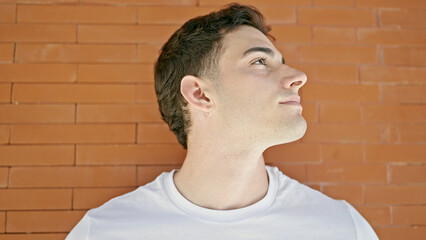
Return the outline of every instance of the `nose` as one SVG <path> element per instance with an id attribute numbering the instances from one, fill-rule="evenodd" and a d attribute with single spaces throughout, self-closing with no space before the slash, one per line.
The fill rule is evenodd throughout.
<path id="1" fill-rule="evenodd" d="M 285 65 L 286 69 L 284 71 L 284 75 L 281 82 L 283 87 L 288 88 L 293 88 L 298 89 L 302 87 L 307 81 L 307 75 L 303 72 L 299 70 L 286 66 Z"/>

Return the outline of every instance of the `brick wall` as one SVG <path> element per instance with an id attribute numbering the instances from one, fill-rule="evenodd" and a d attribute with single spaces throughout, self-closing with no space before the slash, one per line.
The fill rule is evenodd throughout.
<path id="1" fill-rule="evenodd" d="M 130 191 L 153 180 L 159 173 L 180 167 L 185 153 L 160 117 L 153 88 L 153 65 L 160 47 L 179 26 L 191 17 L 209 12 L 228 2 L 223 0 L 32 0 L 0 0 L 0 239 L 52 240 L 63 239 L 88 209 L 98 206 L 110 198 Z M 334 198 L 347 200 L 368 220 L 382 240 L 423 239 L 426 234 L 426 83 L 426 0 L 251 0 L 246 2 L 257 6 L 265 15 L 277 40 L 276 45 L 285 57 L 288 65 L 307 72 L 308 82 L 299 92 L 302 98 L 303 114 L 308 123 L 308 130 L 301 140 L 289 144 L 272 147 L 264 153 L 267 164 L 277 166 L 286 174 Z"/>

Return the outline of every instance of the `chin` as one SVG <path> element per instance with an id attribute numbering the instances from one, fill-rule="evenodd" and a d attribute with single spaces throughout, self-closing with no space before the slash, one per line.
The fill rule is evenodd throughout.
<path id="1" fill-rule="evenodd" d="M 271 146 L 289 143 L 296 141 L 302 138 L 305 134 L 307 130 L 307 124 L 305 120 L 303 118 L 303 121 L 300 121 L 296 124 L 289 126 L 281 127 L 283 128 L 273 130 L 271 134 L 272 138 L 270 138 L 271 142 Z"/>

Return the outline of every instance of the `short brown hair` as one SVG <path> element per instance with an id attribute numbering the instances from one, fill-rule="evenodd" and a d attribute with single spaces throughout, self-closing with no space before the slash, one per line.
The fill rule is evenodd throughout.
<path id="1" fill-rule="evenodd" d="M 215 80 L 214 84 L 217 86 L 220 76 L 220 71 L 218 67 L 218 60 L 220 56 L 220 50 L 222 46 L 221 41 L 226 33 L 242 25 L 248 25 L 254 27 L 259 30 L 265 35 L 274 39 L 269 33 L 270 27 L 265 24 L 263 15 L 254 7 L 231 3 L 220 10 L 204 16 L 200 16 L 189 20 L 180 27 L 161 48 L 161 52 L 154 68 L 155 89 L 162 118 L 169 126 L 170 130 L 175 133 L 180 144 L 187 150 L 187 137 L 192 124 L 187 106 L 187 102 L 180 92 L 180 86 L 182 78 L 186 75 L 192 75 L 198 77 L 208 77 Z"/>

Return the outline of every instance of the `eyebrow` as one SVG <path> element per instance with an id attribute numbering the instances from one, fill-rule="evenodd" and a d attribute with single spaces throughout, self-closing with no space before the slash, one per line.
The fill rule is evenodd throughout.
<path id="1" fill-rule="evenodd" d="M 242 58 L 246 57 L 247 55 L 252 53 L 255 52 L 263 52 L 271 56 L 272 58 L 274 55 L 274 51 L 273 53 L 272 49 L 265 47 L 253 47 L 249 49 L 248 49 L 243 53 Z"/>
<path id="2" fill-rule="evenodd" d="M 273 50 L 267 47 L 253 47 L 248 49 L 243 53 L 241 58 L 243 58 L 252 53 L 257 52 L 261 52 L 266 53 L 266 54 L 271 56 L 272 58 L 275 55 Z M 282 62 L 284 65 L 285 61 L 284 58 L 282 58 Z"/>

